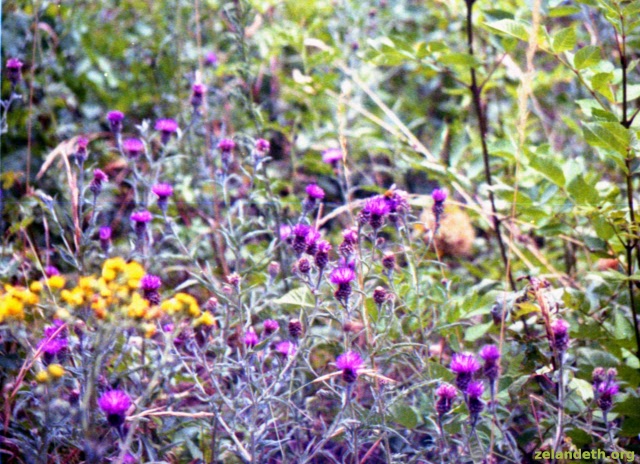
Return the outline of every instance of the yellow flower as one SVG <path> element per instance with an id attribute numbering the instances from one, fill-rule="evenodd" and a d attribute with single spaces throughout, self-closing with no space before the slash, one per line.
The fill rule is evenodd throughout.
<path id="1" fill-rule="evenodd" d="M 138 319 L 143 317 L 149 308 L 149 303 L 147 300 L 143 299 L 141 295 L 137 293 L 133 293 L 132 300 L 127 309 L 127 315 L 132 318 L 136 318 Z"/>
<path id="2" fill-rule="evenodd" d="M 215 319 L 211 313 L 207 311 L 204 311 L 201 316 L 194 321 L 194 327 L 197 327 L 202 325 L 210 327 L 215 326 L 216 322 Z"/>
<path id="3" fill-rule="evenodd" d="M 145 271 L 141 264 L 133 261 L 126 265 L 125 272 L 127 279 L 127 283 L 130 288 L 134 289 L 139 287 L 139 283 L 141 278 L 145 275 Z"/>
<path id="4" fill-rule="evenodd" d="M 141 327 L 144 332 L 144 336 L 147 338 L 151 338 L 157 331 L 155 324 L 150 323 L 146 323 L 141 325 Z"/>
<path id="5" fill-rule="evenodd" d="M 64 287 L 66 283 L 65 279 L 63 276 L 59 275 L 55 275 L 50 277 L 46 280 L 48 286 L 53 289 L 60 289 Z"/>
<path id="6" fill-rule="evenodd" d="M 30 287 L 29 287 L 32 292 L 39 292 L 43 289 L 43 285 L 41 281 L 33 281 L 30 285 Z"/>
<path id="7" fill-rule="evenodd" d="M 65 320 L 67 320 L 71 318 L 71 314 L 66 309 L 62 308 L 58 310 L 57 310 L 54 316 L 55 316 L 56 319 Z"/>
<path id="8" fill-rule="evenodd" d="M 5 294 L 0 297 L 0 323 L 5 319 L 11 319 L 20 320 L 24 319 L 24 303 L 10 294 Z"/>
<path id="9" fill-rule="evenodd" d="M 41 383 L 45 383 L 49 381 L 49 374 L 46 372 L 48 371 L 41 371 L 37 373 L 35 377 L 37 382 Z"/>
<path id="10" fill-rule="evenodd" d="M 59 364 L 51 364 L 47 367 L 47 371 L 50 376 L 55 379 L 59 379 L 65 375 L 65 370 L 63 366 Z"/>
<path id="11" fill-rule="evenodd" d="M 65 289 L 61 291 L 60 295 L 63 300 L 68 304 L 72 306 L 81 306 L 84 302 L 84 293 L 82 289 L 77 287 L 70 291 Z"/>
<path id="12" fill-rule="evenodd" d="M 91 307 L 94 311 L 96 315 L 99 319 L 104 319 L 106 316 L 106 311 L 107 305 L 106 301 L 102 298 L 95 296 L 92 301 L 91 306 Z"/>
<path id="13" fill-rule="evenodd" d="M 200 316 L 201 312 L 197 301 L 194 297 L 188 294 L 181 292 L 175 295 L 175 299 L 179 302 L 183 304 L 183 307 L 186 306 L 185 311 L 194 318 Z"/>
<path id="14" fill-rule="evenodd" d="M 85 293 L 88 292 L 92 292 L 94 288 L 97 284 L 97 279 L 93 276 L 83 276 L 85 277 L 80 277 L 78 281 L 78 287 L 84 291 Z"/>

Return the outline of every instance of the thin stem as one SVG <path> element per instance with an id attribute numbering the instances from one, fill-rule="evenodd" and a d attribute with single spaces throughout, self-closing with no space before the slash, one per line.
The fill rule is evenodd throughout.
<path id="1" fill-rule="evenodd" d="M 512 291 L 516 291 L 517 287 L 511 271 L 506 249 L 501 232 L 501 223 L 497 211 L 494 194 L 492 188 L 493 184 L 491 172 L 488 148 L 486 139 L 488 131 L 486 115 L 482 107 L 481 96 L 482 88 L 478 85 L 475 67 L 471 67 L 471 84 L 469 88 L 471 92 L 474 106 L 479 125 L 484 166 L 486 181 L 488 185 L 489 196 L 492 212 L 493 225 L 497 238 L 501 256 L 509 281 Z M 470 55 L 474 57 L 473 38 L 472 11 L 475 0 L 466 0 L 467 12 L 467 25 L 466 23 L 468 50 Z"/>

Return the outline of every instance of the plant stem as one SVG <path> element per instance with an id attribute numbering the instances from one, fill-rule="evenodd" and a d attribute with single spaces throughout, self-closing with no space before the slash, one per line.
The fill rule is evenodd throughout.
<path id="1" fill-rule="evenodd" d="M 493 226 L 497 238 L 501 256 L 509 281 L 512 291 L 516 291 L 517 287 L 511 271 L 505 245 L 501 233 L 501 223 L 497 211 L 494 194 L 492 188 L 493 184 L 491 172 L 488 148 L 486 139 L 488 130 L 486 115 L 483 109 L 481 99 L 482 87 L 478 86 L 475 66 L 470 68 L 471 79 L 471 85 L 468 87 L 471 92 L 474 106 L 479 125 L 485 174 L 485 178 L 488 186 L 489 198 L 492 210 Z M 469 55 L 474 56 L 473 39 L 473 27 L 472 23 L 473 7 L 475 0 L 466 0 L 467 12 L 467 25 L 466 23 L 468 49 Z"/>

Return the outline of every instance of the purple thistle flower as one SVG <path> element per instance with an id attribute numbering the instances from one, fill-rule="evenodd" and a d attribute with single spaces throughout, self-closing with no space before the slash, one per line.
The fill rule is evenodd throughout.
<path id="1" fill-rule="evenodd" d="M 316 184 L 308 184 L 305 190 L 309 198 L 313 199 L 314 200 L 321 200 L 325 197 L 325 193 L 323 189 L 321 188 Z"/>
<path id="2" fill-rule="evenodd" d="M 158 305 L 161 299 L 158 291 L 162 284 L 161 279 L 157 276 L 149 274 L 145 274 L 140 281 L 140 287 L 143 291 L 143 297 L 152 305 Z"/>
<path id="3" fill-rule="evenodd" d="M 247 346 L 252 348 L 256 346 L 258 344 L 259 340 L 257 335 L 253 327 L 250 327 L 246 332 L 244 338 L 244 342 Z"/>
<path id="4" fill-rule="evenodd" d="M 54 334 L 64 323 L 62 320 L 54 320 L 54 325 L 45 328 L 43 337 L 38 344 L 37 348 L 42 350 L 43 356 L 43 361 L 45 365 L 52 363 L 57 357 L 61 362 L 66 353 L 68 345 L 67 333 L 66 329 L 61 330 L 54 338 L 51 338 Z"/>
<path id="5" fill-rule="evenodd" d="M 327 240 L 323 240 L 318 242 L 317 246 L 317 250 L 315 254 L 314 260 L 317 268 L 321 270 L 325 268 L 329 261 L 329 253 L 331 250 L 331 245 Z"/>
<path id="6" fill-rule="evenodd" d="M 200 83 L 197 83 L 192 86 L 192 94 L 190 102 L 194 109 L 194 110 L 198 108 L 202 105 L 204 98 L 204 94 L 206 93 L 207 89 L 205 85 Z"/>
<path id="7" fill-rule="evenodd" d="M 306 239 L 308 234 L 311 229 L 309 225 L 303 224 L 298 224 L 290 231 L 293 236 L 293 241 L 292 246 L 296 254 L 299 256 L 307 249 L 307 244 Z"/>
<path id="8" fill-rule="evenodd" d="M 599 408 L 604 412 L 608 412 L 612 408 L 613 404 L 613 398 L 619 391 L 619 386 L 615 381 L 611 380 L 601 384 L 597 389 L 597 403 Z"/>
<path id="9" fill-rule="evenodd" d="M 447 192 L 441 189 L 436 189 L 431 193 L 432 198 L 435 203 L 443 203 L 447 198 Z"/>
<path id="10" fill-rule="evenodd" d="M 382 265 L 386 271 L 390 273 L 395 269 L 396 259 L 395 255 L 392 253 L 385 253 L 382 258 L 381 263 L 382 261 Z"/>
<path id="11" fill-rule="evenodd" d="M 48 278 L 55 276 L 60 275 L 60 271 L 54 266 L 50 265 L 46 266 L 45 265 L 44 272 L 45 276 Z"/>
<path id="12" fill-rule="evenodd" d="M 377 306 L 381 306 L 383 304 L 387 301 L 388 293 L 385 288 L 379 286 L 374 289 L 373 295 L 373 299 Z"/>
<path id="13" fill-rule="evenodd" d="M 230 139 L 223 139 L 219 141 L 217 146 L 221 153 L 221 157 L 222 165 L 224 172 L 228 171 L 233 161 L 233 155 L 232 153 L 236 145 L 234 141 Z"/>
<path id="14" fill-rule="evenodd" d="M 379 229 L 384 224 L 384 219 L 390 212 L 389 206 L 385 198 L 385 197 L 378 195 L 367 200 L 358 217 L 361 224 L 368 223 L 375 230 Z"/>
<path id="15" fill-rule="evenodd" d="M 123 127 L 122 123 L 125 116 L 122 112 L 115 110 L 107 112 L 107 119 L 110 125 L 110 128 L 113 133 L 117 133 L 121 132 Z"/>
<path id="16" fill-rule="evenodd" d="M 482 381 L 478 380 L 479 381 L 471 381 L 466 390 L 467 395 L 471 397 L 475 397 L 477 398 L 482 396 L 484 392 L 485 389 L 484 384 Z"/>
<path id="17" fill-rule="evenodd" d="M 176 121 L 172 119 L 160 119 L 156 121 L 154 128 L 161 133 L 161 140 L 163 144 L 167 144 L 173 134 L 175 134 L 178 130 L 178 125 Z"/>
<path id="18" fill-rule="evenodd" d="M 439 416 L 443 415 L 450 411 L 452 406 L 452 401 L 457 394 L 455 387 L 448 384 L 441 384 L 436 391 L 436 395 L 438 396 L 438 400 L 436 402 L 436 410 Z"/>
<path id="19" fill-rule="evenodd" d="M 218 64 L 218 58 L 216 53 L 212 51 L 209 51 L 205 56 L 205 63 L 209 66 L 216 67 Z"/>
<path id="20" fill-rule="evenodd" d="M 264 321 L 263 325 L 264 331 L 266 335 L 270 335 L 274 333 L 279 330 L 279 325 L 277 321 L 270 319 L 268 319 Z"/>
<path id="21" fill-rule="evenodd" d="M 79 136 L 76 141 L 76 151 L 74 155 L 76 163 L 81 166 L 83 165 L 87 158 L 87 149 L 89 142 L 87 138 L 83 136 Z"/>
<path id="22" fill-rule="evenodd" d="M 89 190 L 96 196 L 97 196 L 101 193 L 103 181 L 104 182 L 108 181 L 108 177 L 105 172 L 99 169 L 95 169 L 93 174 L 93 178 L 89 186 Z"/>
<path id="23" fill-rule="evenodd" d="M 317 251 L 317 245 L 321 238 L 321 234 L 314 228 L 310 228 L 305 238 L 305 242 L 307 246 L 305 252 L 310 255 L 314 255 Z"/>
<path id="24" fill-rule="evenodd" d="M 404 191 L 400 190 L 392 190 L 391 196 L 385 195 L 384 198 L 389 208 L 389 218 L 392 223 L 397 223 L 401 214 L 403 214 L 409 210 L 409 205 L 407 199 L 408 194 Z"/>
<path id="25" fill-rule="evenodd" d="M 285 340 L 278 343 L 275 348 L 277 352 L 281 355 L 285 357 L 292 356 L 295 354 L 296 350 L 295 344 L 289 341 Z"/>
<path id="26" fill-rule="evenodd" d="M 310 272 L 311 268 L 311 264 L 308 258 L 304 257 L 301 257 L 297 262 L 295 266 L 295 267 L 298 271 L 299 272 L 303 274 L 307 274 Z"/>
<path id="27" fill-rule="evenodd" d="M 480 352 L 480 356 L 485 362 L 483 370 L 484 374 L 491 382 L 495 382 L 499 375 L 500 370 L 500 366 L 497 362 L 501 356 L 500 351 L 498 347 L 494 345 L 485 345 Z"/>
<path id="28" fill-rule="evenodd" d="M 135 456 L 130 453 L 126 453 L 123 459 L 122 463 L 125 464 L 137 464 L 139 461 Z"/>
<path id="29" fill-rule="evenodd" d="M 481 397 L 484 391 L 484 385 L 482 381 L 472 381 L 468 386 L 466 390 L 467 397 L 467 405 L 469 409 L 471 422 L 473 426 L 477 422 L 479 414 L 484 410 L 485 404 Z"/>
<path id="30" fill-rule="evenodd" d="M 553 337 L 552 344 L 552 348 L 561 353 L 565 351 L 568 347 L 569 343 L 569 336 L 568 334 L 569 324 L 565 321 L 561 319 L 557 319 L 551 323 L 551 330 Z"/>
<path id="31" fill-rule="evenodd" d="M 352 383 L 356 381 L 360 370 L 363 368 L 364 363 L 360 355 L 356 352 L 352 351 L 348 351 L 337 358 L 336 363 L 336 367 L 340 370 L 342 370 L 342 377 L 345 382 Z"/>
<path id="32" fill-rule="evenodd" d="M 349 256 L 353 254 L 358 241 L 358 231 L 354 228 L 345 229 L 342 233 L 344 239 L 339 247 L 340 253 L 344 256 Z"/>
<path id="33" fill-rule="evenodd" d="M 355 279 L 355 273 L 350 267 L 340 267 L 333 271 L 330 276 L 330 280 L 333 284 L 338 286 L 338 287 L 334 294 L 335 298 L 345 306 L 347 306 L 349 298 L 352 292 L 351 282 Z"/>
<path id="34" fill-rule="evenodd" d="M 479 363 L 472 354 L 454 354 L 450 366 L 451 371 L 457 375 L 456 380 L 456 386 L 462 391 L 466 391 L 467 388 L 472 379 L 474 373 L 480 369 L 480 365 Z"/>
<path id="35" fill-rule="evenodd" d="M 339 162 L 343 159 L 343 154 L 341 150 L 337 148 L 330 148 L 323 151 L 322 156 L 322 160 L 323 162 L 331 165 L 335 168 Z"/>
<path id="36" fill-rule="evenodd" d="M 163 212 L 166 212 L 168 199 L 173 193 L 173 188 L 170 184 L 166 183 L 160 183 L 152 187 L 152 191 L 158 198 L 158 205 Z"/>
<path id="37" fill-rule="evenodd" d="M 7 77 L 13 86 L 15 87 L 22 77 L 22 71 L 23 63 L 19 59 L 15 58 L 9 58 L 6 63 Z"/>
<path id="38" fill-rule="evenodd" d="M 220 140 L 217 146 L 220 151 L 223 152 L 230 152 L 234 149 L 236 144 L 235 143 L 232 139 L 225 138 L 225 139 Z"/>
<path id="39" fill-rule="evenodd" d="M 112 390 L 103 394 L 98 401 L 98 405 L 105 414 L 109 423 L 112 427 L 119 428 L 124 424 L 127 413 L 131 406 L 132 402 L 128 394 L 120 390 Z"/>
<path id="40" fill-rule="evenodd" d="M 112 228 L 108 226 L 104 226 L 99 229 L 99 238 L 102 250 L 107 253 L 109 248 L 112 235 Z"/>
<path id="41" fill-rule="evenodd" d="M 134 225 L 135 231 L 139 239 L 142 239 L 145 233 L 148 224 L 153 218 L 150 212 L 146 210 L 141 210 L 143 211 L 138 211 L 131 214 L 130 218 Z"/>
<path id="42" fill-rule="evenodd" d="M 260 138 L 256 141 L 255 146 L 255 151 L 261 156 L 259 157 L 263 157 L 269 152 L 270 148 L 270 142 L 265 139 Z"/>
<path id="43" fill-rule="evenodd" d="M 145 147 L 144 148 L 144 144 L 141 140 L 134 138 L 128 138 L 123 141 L 122 146 L 124 152 L 129 158 L 134 159 L 141 155 L 144 151 Z"/>
<path id="44" fill-rule="evenodd" d="M 287 241 L 287 239 L 291 236 L 292 232 L 292 227 L 288 225 L 285 224 L 280 226 L 279 233 L 280 239 L 283 241 Z"/>

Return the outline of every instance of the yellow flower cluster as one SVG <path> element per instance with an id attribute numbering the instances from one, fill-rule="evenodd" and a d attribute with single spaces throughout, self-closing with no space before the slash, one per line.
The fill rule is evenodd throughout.
<path id="1" fill-rule="evenodd" d="M 202 314 L 197 300 L 189 294 L 180 292 L 176 294 L 173 298 L 166 300 L 161 303 L 161 309 L 168 314 L 173 315 L 175 314 L 180 315 L 186 315 L 195 318 L 199 317 Z"/>
<path id="2" fill-rule="evenodd" d="M 4 320 L 24 320 L 24 307 L 29 307 L 37 304 L 39 301 L 38 295 L 29 289 L 21 287 L 6 284 L 0 291 L 0 323 L 4 322 Z"/>

